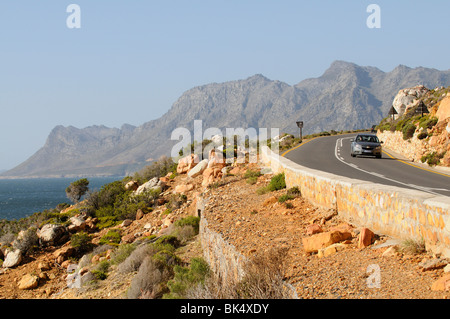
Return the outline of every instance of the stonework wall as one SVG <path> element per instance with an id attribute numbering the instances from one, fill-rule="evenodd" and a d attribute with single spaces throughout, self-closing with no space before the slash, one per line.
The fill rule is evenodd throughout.
<path id="1" fill-rule="evenodd" d="M 436 196 L 428 193 L 366 182 L 360 180 L 350 179 L 306 168 L 274 153 L 266 146 L 262 151 L 262 160 L 264 164 L 272 168 L 274 173 L 285 172 L 287 188 L 295 186 L 299 187 L 303 197 L 319 207 L 327 209 L 335 209 L 339 215 L 354 225 L 371 228 L 374 232 L 402 239 L 423 238 L 429 248 L 450 258 L 450 198 L 443 196 Z"/>
<path id="2" fill-rule="evenodd" d="M 223 282 L 238 281 L 244 276 L 244 265 L 247 260 L 234 246 L 230 244 L 223 238 L 221 234 L 216 232 L 212 229 L 209 226 L 207 218 L 208 212 L 205 203 L 205 199 L 198 197 L 197 208 L 201 219 L 200 222 L 200 229 L 199 233 L 203 252 L 203 257 L 208 263 L 212 271 L 221 278 Z"/>

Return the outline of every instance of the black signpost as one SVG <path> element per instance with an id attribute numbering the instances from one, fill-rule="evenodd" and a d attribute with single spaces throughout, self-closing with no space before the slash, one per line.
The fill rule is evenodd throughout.
<path id="1" fill-rule="evenodd" d="M 303 121 L 297 121 L 296 123 L 300 130 L 300 142 L 302 142 L 302 130 L 304 123 Z"/>
<path id="2" fill-rule="evenodd" d="M 392 115 L 392 121 L 396 120 L 395 119 L 395 115 L 399 114 L 398 113 L 394 107 L 395 106 L 392 106 L 389 112 L 389 115 Z"/>
<path id="3" fill-rule="evenodd" d="M 425 102 L 421 101 L 420 102 L 416 110 L 416 113 L 421 113 L 422 118 L 424 114 L 426 114 L 430 113 L 427 107 L 424 103 Z"/>

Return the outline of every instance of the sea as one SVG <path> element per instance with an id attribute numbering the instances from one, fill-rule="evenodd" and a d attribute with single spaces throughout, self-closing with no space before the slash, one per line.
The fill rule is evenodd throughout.
<path id="1" fill-rule="evenodd" d="M 36 179 L 8 179 L 0 180 L 0 220 L 17 220 L 31 215 L 37 212 L 41 212 L 47 209 L 52 209 L 61 203 L 73 204 L 66 196 L 65 189 L 72 183 L 80 178 L 38 178 Z M 121 179 L 124 177 L 86 177 L 89 181 L 89 190 L 99 190 L 104 185 Z"/>

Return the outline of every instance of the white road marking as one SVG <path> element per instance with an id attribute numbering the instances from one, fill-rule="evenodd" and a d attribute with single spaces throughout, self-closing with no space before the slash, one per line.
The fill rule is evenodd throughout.
<path id="1" fill-rule="evenodd" d="M 450 191 L 450 190 L 446 189 L 439 189 L 420 186 L 411 184 L 407 184 L 387 177 L 383 175 L 376 173 L 367 171 L 360 168 L 356 165 L 352 163 L 348 163 L 340 156 L 338 156 L 338 151 L 340 151 L 338 147 L 339 144 L 342 148 L 343 146 L 343 140 L 346 139 L 350 139 L 354 137 L 347 137 L 345 138 L 341 138 L 337 140 L 335 150 L 335 156 L 338 160 L 344 164 L 368 174 L 393 182 L 409 187 L 413 188 L 433 194 L 438 196 L 442 196 L 443 195 L 432 191 L 434 190 L 449 191 Z"/>

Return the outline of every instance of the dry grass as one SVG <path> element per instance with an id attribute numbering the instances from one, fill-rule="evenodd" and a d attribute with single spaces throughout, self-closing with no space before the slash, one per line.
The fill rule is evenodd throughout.
<path id="1" fill-rule="evenodd" d="M 190 290 L 187 294 L 188 299 L 289 299 L 294 298 L 295 293 L 283 280 L 283 266 L 286 254 L 284 250 L 279 249 L 270 251 L 266 253 L 254 256 L 244 267 L 245 276 L 238 282 L 223 282 L 219 277 L 211 276 L 206 279 L 204 285 L 198 285 Z"/>

